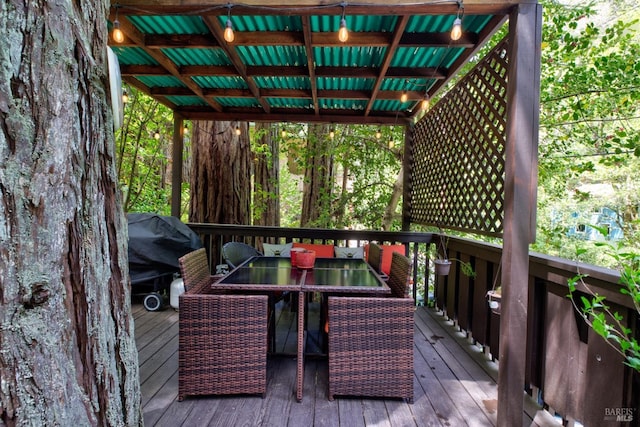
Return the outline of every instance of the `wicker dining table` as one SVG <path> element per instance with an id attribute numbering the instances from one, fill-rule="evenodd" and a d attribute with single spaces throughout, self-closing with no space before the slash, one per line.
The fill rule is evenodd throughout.
<path id="1" fill-rule="evenodd" d="M 260 257 L 251 258 L 233 270 L 227 275 L 212 284 L 213 288 L 220 290 L 243 291 L 254 293 L 277 293 L 286 291 L 298 293 L 297 326 L 297 358 L 296 399 L 300 402 L 303 397 L 305 326 L 305 296 L 307 292 L 317 292 L 330 294 L 365 295 L 381 295 L 390 294 L 391 290 L 384 281 L 363 259 L 343 258 L 317 258 L 314 267 L 310 269 L 300 269 L 292 266 L 289 258 L 277 257 Z"/>

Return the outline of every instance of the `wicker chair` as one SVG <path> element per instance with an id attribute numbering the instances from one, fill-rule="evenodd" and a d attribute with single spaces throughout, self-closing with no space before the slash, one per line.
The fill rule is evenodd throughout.
<path id="1" fill-rule="evenodd" d="M 228 242 L 223 245 L 222 250 L 222 255 L 229 267 L 233 269 L 248 259 L 254 256 L 262 256 L 263 254 L 253 247 L 247 244 L 240 242 Z"/>
<path id="2" fill-rule="evenodd" d="M 386 275 L 383 275 L 381 270 L 382 262 L 382 248 L 378 244 L 374 243 L 369 243 L 367 261 L 372 268 L 373 268 L 375 272 L 384 277 L 382 278 L 386 279 Z"/>
<path id="3" fill-rule="evenodd" d="M 186 290 L 179 298 L 179 339 L 178 400 L 182 400 L 188 395 L 239 394 L 260 394 L 264 397 L 266 393 L 267 327 L 268 297 L 257 295 L 228 295 L 212 292 L 206 253 L 203 248 L 183 256 L 179 261 Z"/>
<path id="4" fill-rule="evenodd" d="M 404 296 L 409 294 L 408 289 L 398 291 L 402 296 L 396 296 L 396 289 L 390 298 L 368 297 L 329 297 L 328 308 L 330 325 L 328 342 L 329 376 L 328 400 L 333 400 L 335 395 L 382 397 L 398 397 L 413 402 L 413 379 L 414 315 L 415 305 L 413 299 Z M 408 258 L 398 253 L 393 253 L 390 281 L 395 284 L 403 283 L 407 289 L 411 265 Z"/>
<path id="5" fill-rule="evenodd" d="M 410 287 L 411 263 L 409 258 L 397 252 L 393 252 L 389 276 L 387 284 L 391 289 L 393 297 L 400 298 L 408 298 L 411 290 Z"/>

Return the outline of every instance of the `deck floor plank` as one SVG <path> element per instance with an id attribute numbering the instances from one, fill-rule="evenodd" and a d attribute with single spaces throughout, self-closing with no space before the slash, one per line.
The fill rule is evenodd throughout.
<path id="1" fill-rule="evenodd" d="M 460 354 L 459 358 L 452 354 L 444 344 L 452 339 L 441 330 L 434 333 L 433 329 L 426 326 L 420 316 L 416 313 L 416 327 L 420 332 L 415 339 L 417 348 L 421 355 L 420 359 L 427 361 L 430 370 L 441 385 L 443 393 L 447 395 L 453 403 L 461 401 L 469 401 L 475 403 L 470 405 L 461 405 L 457 407 L 459 413 L 463 420 L 466 420 L 468 426 L 493 426 L 496 422 L 495 417 L 492 421 L 482 402 L 497 398 L 497 387 L 494 387 L 493 394 L 489 396 L 477 387 L 477 382 L 490 379 L 484 372 L 481 379 L 475 378 L 463 367 L 459 360 L 466 358 L 464 354 Z M 438 393 L 440 398 L 445 398 Z"/>
<path id="2" fill-rule="evenodd" d="M 482 402 L 496 398 L 497 388 L 493 372 L 497 365 L 487 358 L 478 347 L 473 345 L 442 320 L 437 312 L 423 307 L 418 308 L 415 315 L 414 382 L 414 403 L 410 404 L 401 399 L 371 399 L 352 397 L 340 397 L 333 401 L 328 401 L 328 365 L 326 357 L 318 354 L 307 356 L 305 362 L 305 384 L 303 402 L 297 402 L 295 398 L 296 361 L 295 357 L 296 313 L 291 313 L 286 303 L 279 303 L 274 314 L 277 320 L 277 351 L 288 353 L 284 356 L 270 356 L 267 365 L 267 392 L 265 396 L 217 396 L 187 397 L 181 402 L 177 401 L 178 376 L 177 372 L 178 358 L 177 312 L 172 309 L 156 312 L 146 312 L 139 303 L 132 306 L 134 317 L 139 355 L 143 416 L 146 426 L 293 426 L 341 427 L 364 426 L 493 426 L 496 422 L 496 416 Z M 309 326 L 317 328 L 317 310 L 311 308 Z"/>

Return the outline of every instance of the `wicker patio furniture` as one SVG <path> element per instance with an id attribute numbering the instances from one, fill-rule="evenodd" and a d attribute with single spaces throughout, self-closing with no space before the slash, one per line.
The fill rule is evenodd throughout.
<path id="1" fill-rule="evenodd" d="M 382 274 L 381 268 L 382 262 L 382 248 L 378 244 L 374 243 L 369 243 L 367 261 L 377 274 Z"/>
<path id="2" fill-rule="evenodd" d="M 186 291 L 179 298 L 179 334 L 178 401 L 189 395 L 252 394 L 266 395 L 267 328 L 268 299 L 266 295 L 235 295 L 212 292 L 207 259 L 203 248 L 186 255 L 179 260 Z"/>
<path id="3" fill-rule="evenodd" d="M 328 400 L 333 400 L 335 395 L 403 398 L 413 403 L 413 369 L 414 315 L 415 305 L 407 288 L 411 266 L 409 259 L 398 253 L 393 253 L 389 283 L 393 293 L 391 297 L 329 297 L 328 306 L 328 313 L 330 325 L 328 339 L 329 379 Z M 405 289 L 399 289 L 402 283 Z"/>
<path id="4" fill-rule="evenodd" d="M 226 242 L 222 248 L 222 256 L 231 269 L 235 268 L 243 262 L 254 256 L 260 256 L 264 255 L 252 246 L 241 242 Z"/>

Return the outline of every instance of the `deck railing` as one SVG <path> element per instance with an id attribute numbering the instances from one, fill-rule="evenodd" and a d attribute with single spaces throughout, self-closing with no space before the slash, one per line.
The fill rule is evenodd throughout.
<path id="1" fill-rule="evenodd" d="M 526 392 L 551 412 L 569 421 L 576 420 L 586 425 L 607 425 L 611 421 L 630 419 L 619 417 L 631 416 L 637 424 L 640 414 L 640 376 L 624 365 L 623 358 L 588 327 L 567 298 L 567 280 L 579 273 L 586 275 L 585 282 L 592 290 L 606 297 L 613 310 L 621 313 L 637 335 L 640 330 L 640 319 L 630 300 L 620 293 L 619 274 L 612 270 L 540 254 L 532 253 L 530 257 L 526 375 Z M 496 360 L 499 354 L 500 314 L 489 308 L 486 292 L 499 286 L 502 248 L 497 245 L 453 237 L 447 239 L 449 258 L 471 263 L 476 277 L 463 274 L 461 262 L 454 261 L 449 276 L 434 276 L 428 256 L 434 253 L 436 236 L 430 233 L 359 230 L 337 230 L 206 224 L 188 224 L 201 236 L 210 256 L 211 265 L 221 264 L 220 249 L 226 241 L 242 241 L 259 248 L 262 242 L 279 243 L 298 241 L 339 245 L 362 245 L 370 241 L 393 244 L 404 244 L 413 261 L 414 298 L 418 301 L 417 294 L 427 295 L 430 282 L 435 290 L 431 302 L 475 343 Z"/>
<path id="2" fill-rule="evenodd" d="M 569 421 L 576 420 L 585 425 L 614 425 L 616 421 L 633 419 L 636 424 L 640 415 L 640 376 L 624 365 L 622 357 L 587 325 L 573 307 L 569 295 L 567 280 L 579 274 L 585 274 L 584 282 L 592 291 L 605 296 L 613 312 L 621 313 L 630 328 L 640 335 L 640 320 L 630 298 L 620 293 L 619 274 L 614 270 L 531 252 L 529 260 L 529 288 L 526 374 L 527 392 L 553 413 Z M 496 358 L 499 353 L 500 315 L 489 308 L 486 294 L 500 285 L 500 263 L 502 247 L 453 237 L 448 240 L 449 257 L 472 263 L 476 275 L 472 278 L 462 273 L 459 263 L 453 263 L 449 276 L 438 276 L 435 281 L 435 304 L 471 339 Z"/>

